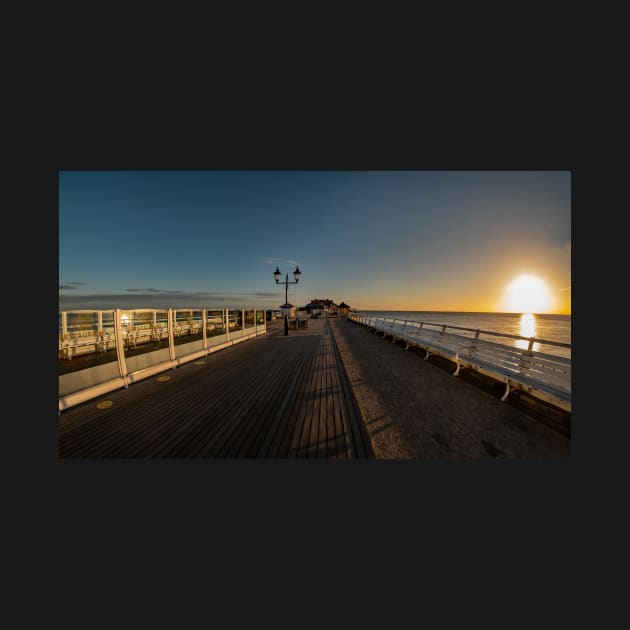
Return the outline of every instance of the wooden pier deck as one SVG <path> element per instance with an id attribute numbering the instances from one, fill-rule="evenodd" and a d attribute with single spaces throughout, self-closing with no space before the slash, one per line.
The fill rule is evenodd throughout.
<path id="1" fill-rule="evenodd" d="M 374 458 L 374 452 L 327 318 L 308 319 L 308 328 L 290 331 L 285 337 L 282 322 L 275 322 L 263 336 L 226 349 L 137 383 L 63 411 L 59 417 L 59 458 L 216 458 L 333 459 Z"/>

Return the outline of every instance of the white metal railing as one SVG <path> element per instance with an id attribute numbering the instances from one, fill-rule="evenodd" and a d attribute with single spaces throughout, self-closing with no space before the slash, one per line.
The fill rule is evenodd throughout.
<path id="1" fill-rule="evenodd" d="M 444 335 L 449 329 L 461 331 L 468 333 L 467 337 L 478 339 L 482 335 L 497 338 L 507 338 L 522 341 L 527 343 L 527 350 L 532 351 L 535 344 L 548 346 L 552 346 L 571 349 L 571 344 L 564 343 L 540 338 L 504 333 L 442 323 L 437 323 L 396 318 L 371 316 L 360 313 L 350 313 L 348 318 L 356 322 L 384 332 L 389 336 L 391 330 L 395 330 L 396 322 L 405 326 L 416 327 L 420 330 L 422 329 L 429 330 L 433 329 L 440 334 Z"/>
<path id="2" fill-rule="evenodd" d="M 140 380 L 227 347 L 266 333 L 265 311 L 254 309 L 223 309 L 188 308 L 184 309 L 124 309 L 59 311 L 59 411 Z"/>

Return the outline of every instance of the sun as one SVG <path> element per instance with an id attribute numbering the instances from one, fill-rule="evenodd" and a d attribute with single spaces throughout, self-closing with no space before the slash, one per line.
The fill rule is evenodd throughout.
<path id="1" fill-rule="evenodd" d="M 552 307 L 553 299 L 550 291 L 543 280 L 535 276 L 527 274 L 522 274 L 511 282 L 506 288 L 503 300 L 503 310 L 506 312 L 529 313 L 544 313 L 549 311 Z"/>

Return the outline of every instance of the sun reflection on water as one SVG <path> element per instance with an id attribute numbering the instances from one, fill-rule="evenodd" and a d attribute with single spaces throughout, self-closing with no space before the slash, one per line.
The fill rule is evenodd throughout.
<path id="1" fill-rule="evenodd" d="M 520 326 L 519 335 L 529 338 L 536 336 L 536 319 L 534 314 L 529 313 L 522 314 L 519 322 Z M 517 348 L 527 349 L 529 345 L 529 340 L 516 340 L 515 345 Z M 541 345 L 535 342 L 531 350 L 538 350 Z"/>

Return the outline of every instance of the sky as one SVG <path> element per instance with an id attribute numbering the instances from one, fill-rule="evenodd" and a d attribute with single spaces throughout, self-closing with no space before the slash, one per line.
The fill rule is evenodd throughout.
<path id="1" fill-rule="evenodd" d="M 124 171 L 59 171 L 59 310 L 129 308 L 279 308 L 284 302 L 286 273 L 291 283 L 297 265 L 302 273 L 299 284 L 288 284 L 288 302 L 301 307 L 314 298 L 342 301 L 359 310 L 571 313 L 571 172 L 563 171 Z M 272 274 L 278 266 L 283 282 L 277 285 Z"/>

